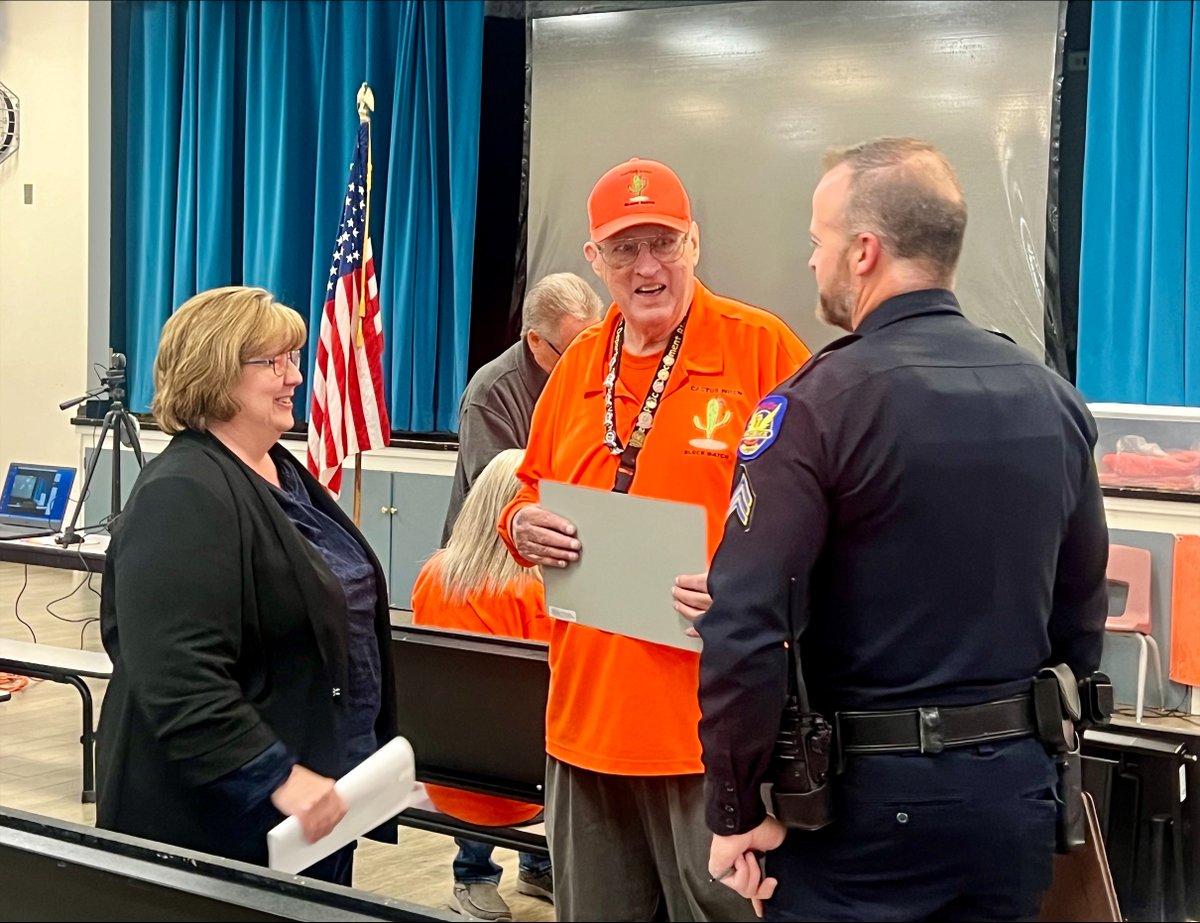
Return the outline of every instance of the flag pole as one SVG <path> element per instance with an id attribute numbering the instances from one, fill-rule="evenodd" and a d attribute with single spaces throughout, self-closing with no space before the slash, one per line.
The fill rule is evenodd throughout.
<path id="1" fill-rule="evenodd" d="M 370 112 L 374 109 L 373 93 L 365 80 L 357 93 L 357 106 L 360 122 L 367 125 L 368 143 L 366 174 L 366 203 L 364 219 L 364 250 L 369 237 L 369 227 L 372 175 L 371 134 Z M 367 255 L 364 251 L 361 269 L 362 276 L 359 291 L 358 320 L 356 330 L 356 346 L 361 347 L 363 343 L 363 323 L 366 313 L 367 283 Z M 361 526 L 362 474 L 361 451 L 355 453 L 355 468 L 353 502 L 353 521 L 356 527 Z"/>

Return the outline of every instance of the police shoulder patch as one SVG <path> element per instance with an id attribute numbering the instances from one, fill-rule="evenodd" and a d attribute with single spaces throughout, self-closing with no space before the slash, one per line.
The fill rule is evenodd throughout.
<path id="1" fill-rule="evenodd" d="M 756 495 L 751 484 L 748 471 L 744 465 L 738 465 L 738 478 L 731 497 L 727 518 L 734 515 L 745 531 L 749 531 L 755 505 Z"/>
<path id="2" fill-rule="evenodd" d="M 772 394 L 762 399 L 751 414 L 738 447 L 738 458 L 743 461 L 752 460 L 762 454 L 777 438 L 788 403 L 787 398 L 780 395 Z"/>

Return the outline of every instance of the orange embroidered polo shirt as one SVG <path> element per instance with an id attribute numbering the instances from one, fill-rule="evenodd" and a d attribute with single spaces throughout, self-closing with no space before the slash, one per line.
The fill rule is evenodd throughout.
<path id="1" fill-rule="evenodd" d="M 501 636 L 547 641 L 550 627 L 545 611 L 544 593 L 541 581 L 532 577 L 522 580 L 500 592 L 486 593 L 469 593 L 464 601 L 451 605 L 438 578 L 438 554 L 422 567 L 414 586 L 412 602 L 414 624 Z M 434 806 L 443 813 L 477 825 L 488 826 L 518 825 L 529 821 L 542 812 L 542 806 L 427 783 L 426 791 Z M 522 703 L 512 703 L 512 708 L 520 708 Z"/>
<path id="2" fill-rule="evenodd" d="M 665 389 L 637 465 L 630 494 L 698 504 L 706 509 L 708 558 L 721 540 L 740 436 L 757 402 L 808 359 L 809 351 L 780 319 L 766 311 L 711 293 L 698 280 L 679 357 Z M 697 695 L 699 655 L 552 619 L 549 660 L 551 675 L 547 713 L 547 752 L 558 760 L 593 771 L 626 776 L 702 773 Z M 538 501 L 538 484 L 543 478 L 611 490 L 619 461 L 604 447 L 604 384 L 615 327 L 621 315 L 613 304 L 603 323 L 582 332 L 559 361 L 536 407 L 525 459 L 517 475 L 525 485 L 500 516 L 499 531 L 519 561 L 508 527 L 511 515 L 522 506 Z M 616 431 L 624 444 L 630 434 L 659 360 L 624 356 L 614 396 Z"/>

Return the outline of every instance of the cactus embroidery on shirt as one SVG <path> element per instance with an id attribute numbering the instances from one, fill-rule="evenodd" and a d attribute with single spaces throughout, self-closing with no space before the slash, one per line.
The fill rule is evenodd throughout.
<path id="1" fill-rule="evenodd" d="M 730 422 L 732 415 L 724 400 L 720 398 L 712 398 L 707 401 L 705 417 L 703 422 L 699 416 L 693 416 L 693 422 L 695 427 L 704 433 L 704 437 L 690 440 L 689 445 L 698 448 L 718 451 L 727 449 L 729 444 L 713 438 L 715 432 Z"/>

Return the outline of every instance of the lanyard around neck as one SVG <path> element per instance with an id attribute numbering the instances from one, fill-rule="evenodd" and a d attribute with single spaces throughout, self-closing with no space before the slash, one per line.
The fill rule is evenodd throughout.
<path id="1" fill-rule="evenodd" d="M 614 397 L 616 384 L 619 374 L 624 336 L 624 318 L 619 321 L 614 332 L 608 374 L 605 380 L 605 445 L 611 454 L 620 456 L 613 492 L 628 493 L 636 470 L 637 457 L 643 446 L 673 369 L 677 362 L 689 313 L 681 320 L 661 358 L 659 365 L 635 422 L 635 426 L 627 444 L 623 446 L 616 432 Z"/>

